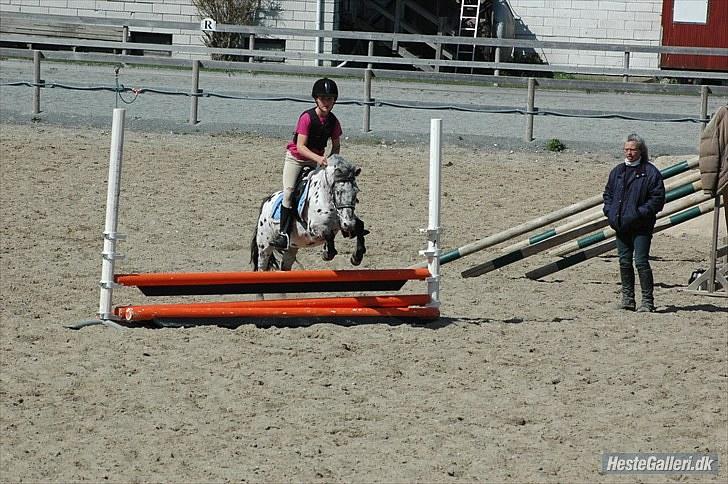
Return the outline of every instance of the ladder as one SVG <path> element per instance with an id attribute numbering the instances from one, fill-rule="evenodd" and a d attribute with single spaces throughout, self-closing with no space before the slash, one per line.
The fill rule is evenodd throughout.
<path id="1" fill-rule="evenodd" d="M 461 0 L 461 7 L 458 34 L 461 37 L 477 37 L 480 17 L 481 0 Z M 475 45 L 462 44 L 458 44 L 456 52 L 456 59 L 460 60 L 475 61 Z M 471 74 L 473 69 L 469 68 Z"/>

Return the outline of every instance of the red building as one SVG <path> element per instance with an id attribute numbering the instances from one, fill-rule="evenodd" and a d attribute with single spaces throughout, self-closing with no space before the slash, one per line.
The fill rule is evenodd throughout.
<path id="1" fill-rule="evenodd" d="M 662 46 L 688 46 L 701 47 L 728 48 L 728 0 L 663 0 L 662 21 Z M 728 72 L 728 56 L 716 56 L 673 54 L 661 54 L 660 68 L 668 69 L 718 71 Z"/>

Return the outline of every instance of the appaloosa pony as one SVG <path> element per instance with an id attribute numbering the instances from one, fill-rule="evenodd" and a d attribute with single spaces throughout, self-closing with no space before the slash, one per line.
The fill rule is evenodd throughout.
<path id="1" fill-rule="evenodd" d="M 279 232 L 280 208 L 282 197 L 281 191 L 272 194 L 263 201 L 251 245 L 251 262 L 254 270 L 266 271 L 275 269 L 290 270 L 300 248 L 324 245 L 322 256 L 323 260 L 331 261 L 337 253 L 334 241 L 336 235 L 340 230 L 344 236 L 351 238 L 356 237 L 356 248 L 350 259 L 352 265 L 359 265 L 366 251 L 364 237 L 369 232 L 365 230 L 364 224 L 355 214 L 358 190 L 356 178 L 362 170 L 339 155 L 331 155 L 325 168 L 310 170 L 303 179 L 297 192 L 295 214 L 295 222 L 291 231 L 289 247 L 283 250 L 275 248 L 269 244 Z M 283 255 L 280 264 L 275 256 L 276 252 Z"/>

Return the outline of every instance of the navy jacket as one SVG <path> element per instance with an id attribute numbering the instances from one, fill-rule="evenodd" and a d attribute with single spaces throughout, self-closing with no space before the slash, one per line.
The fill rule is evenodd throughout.
<path id="1" fill-rule="evenodd" d="M 652 164 L 643 160 L 637 167 L 628 167 L 624 162 L 615 167 L 610 173 L 606 187 L 603 195 L 604 203 L 603 211 L 613 229 L 619 233 L 651 234 L 656 222 L 656 216 L 662 209 L 665 203 L 665 190 L 662 176 L 659 170 Z"/>

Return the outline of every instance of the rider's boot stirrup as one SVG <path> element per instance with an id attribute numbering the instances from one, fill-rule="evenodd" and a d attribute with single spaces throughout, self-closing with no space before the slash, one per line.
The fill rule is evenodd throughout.
<path id="1" fill-rule="evenodd" d="M 293 217 L 292 216 L 292 209 L 282 206 L 281 205 L 280 228 L 280 232 L 271 242 L 272 246 L 279 249 L 287 249 L 289 245 L 289 236 L 292 226 Z"/>

